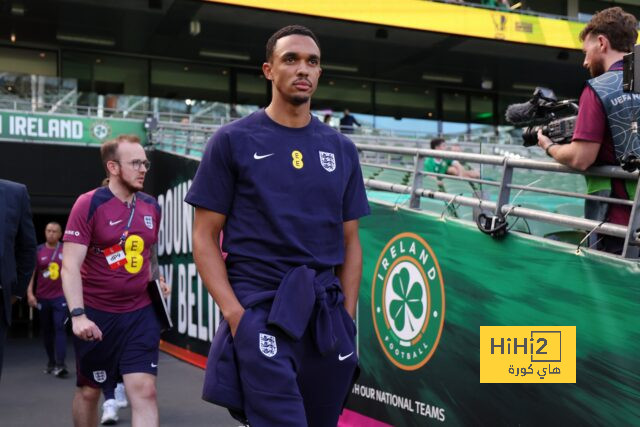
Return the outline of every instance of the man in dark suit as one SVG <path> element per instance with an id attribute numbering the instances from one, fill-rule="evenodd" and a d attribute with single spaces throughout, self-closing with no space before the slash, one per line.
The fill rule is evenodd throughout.
<path id="1" fill-rule="evenodd" d="M 4 343 L 7 331 L 11 321 L 11 305 L 15 300 L 24 296 L 31 276 L 35 267 L 36 257 L 36 240 L 28 193 L 25 186 L 14 182 L 0 179 L 0 322 L 0 378 L 2 371 L 2 363 Z"/>

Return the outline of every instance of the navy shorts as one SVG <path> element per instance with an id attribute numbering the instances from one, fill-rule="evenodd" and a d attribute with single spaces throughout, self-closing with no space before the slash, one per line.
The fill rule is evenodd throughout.
<path id="1" fill-rule="evenodd" d="M 278 328 L 268 325 L 269 307 L 259 306 L 247 309 L 242 317 L 234 339 L 234 344 L 244 399 L 244 410 L 252 427 L 301 426 L 324 427 L 335 426 L 351 387 L 358 362 L 355 345 L 355 324 L 342 305 L 332 312 L 333 333 L 337 341 L 336 347 L 325 356 L 319 355 L 312 333 L 313 327 L 309 327 L 299 342 L 292 340 Z"/>
<path id="2" fill-rule="evenodd" d="M 122 375 L 133 373 L 146 373 L 157 375 L 159 353 L 160 325 L 152 305 L 128 313 L 111 313 L 102 311 L 89 307 L 85 307 L 86 316 L 99 327 L 103 335 L 102 341 L 84 341 L 74 336 L 74 346 L 76 355 L 77 375 L 77 387 L 87 386 L 104 389 L 115 388 L 118 378 Z"/>

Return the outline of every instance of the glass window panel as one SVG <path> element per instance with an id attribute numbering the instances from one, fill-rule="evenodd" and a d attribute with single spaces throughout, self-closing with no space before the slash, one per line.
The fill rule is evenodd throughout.
<path id="1" fill-rule="evenodd" d="M 471 122 L 476 123 L 482 123 L 489 124 L 493 123 L 494 118 L 493 115 L 493 100 L 490 96 L 484 95 L 470 95 L 471 111 Z"/>
<path id="2" fill-rule="evenodd" d="M 466 94 L 455 92 L 443 92 L 442 97 L 442 103 L 443 117 L 444 121 L 465 122 L 467 121 L 466 112 Z"/>
<path id="3" fill-rule="evenodd" d="M 67 52 L 62 55 L 62 72 L 64 77 L 78 79 L 79 90 L 83 92 L 96 92 L 100 94 L 148 95 L 148 61 L 144 59 L 139 59 L 91 53 Z"/>
<path id="4" fill-rule="evenodd" d="M 31 49 L 25 49 L 9 47 L 0 47 L 0 71 L 19 74 L 31 74 L 43 76 L 57 76 L 57 57 L 55 52 Z"/>
<path id="5" fill-rule="evenodd" d="M 194 99 L 225 102 L 229 101 L 229 69 L 222 67 L 218 67 L 196 64 L 162 61 L 152 61 L 151 78 L 151 95 L 163 98 Z"/>
<path id="6" fill-rule="evenodd" d="M 350 79 L 338 78 L 329 76 L 325 76 L 320 79 L 316 92 L 313 94 L 312 105 L 313 109 L 324 109 L 336 111 L 341 111 L 345 109 L 349 109 L 354 112 L 367 113 L 371 111 L 371 83 L 362 81 Z"/>
<path id="7" fill-rule="evenodd" d="M 435 118 L 436 106 L 435 92 L 429 87 L 406 85 L 383 83 L 376 83 L 376 114 L 390 116 L 399 118 L 404 117 L 412 118 L 429 119 Z"/>
<path id="8" fill-rule="evenodd" d="M 267 92 L 267 83 L 261 71 L 257 71 L 255 72 L 237 72 L 236 76 L 237 88 L 237 104 L 246 105 L 265 105 L 268 103 Z"/>

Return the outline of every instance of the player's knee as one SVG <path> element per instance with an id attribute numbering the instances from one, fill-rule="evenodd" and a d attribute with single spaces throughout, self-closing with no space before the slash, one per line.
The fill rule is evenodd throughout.
<path id="1" fill-rule="evenodd" d="M 127 392 L 130 393 L 133 399 L 150 400 L 155 400 L 157 395 L 156 386 L 153 381 L 138 381 L 131 387 L 127 386 Z"/>
<path id="2" fill-rule="evenodd" d="M 148 384 L 144 384 L 141 388 L 140 396 L 146 400 L 156 400 L 157 394 L 157 392 L 155 384 L 151 383 L 146 383 Z"/>
<path id="3" fill-rule="evenodd" d="M 93 403 L 98 401 L 100 397 L 101 391 L 100 389 L 87 386 L 77 388 L 76 394 L 79 398 L 87 402 Z"/>

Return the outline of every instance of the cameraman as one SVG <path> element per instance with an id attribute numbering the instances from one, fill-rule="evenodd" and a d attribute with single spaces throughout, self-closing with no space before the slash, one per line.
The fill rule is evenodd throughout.
<path id="1" fill-rule="evenodd" d="M 565 145 L 554 144 L 549 138 L 538 132 L 538 145 L 550 156 L 560 163 L 578 170 L 584 171 L 593 165 L 620 165 L 619 156 L 617 156 L 609 123 L 611 118 L 626 108 L 640 108 L 636 100 L 631 99 L 621 102 L 615 99 L 623 95 L 622 82 L 622 60 L 624 55 L 632 51 L 638 36 L 636 18 L 619 7 L 612 7 L 596 13 L 580 34 L 585 56 L 583 66 L 588 69 L 592 77 L 587 83 L 581 94 L 579 102 L 579 110 L 572 142 Z M 586 176 L 588 193 L 598 195 L 626 199 L 634 198 L 635 193 L 635 183 L 618 179 Z M 627 206 L 585 200 L 585 218 L 628 226 L 631 208 Z M 609 236 L 597 236 L 601 239 L 595 248 L 620 255 L 625 240 Z M 590 245 L 597 243 L 593 240 Z"/>

